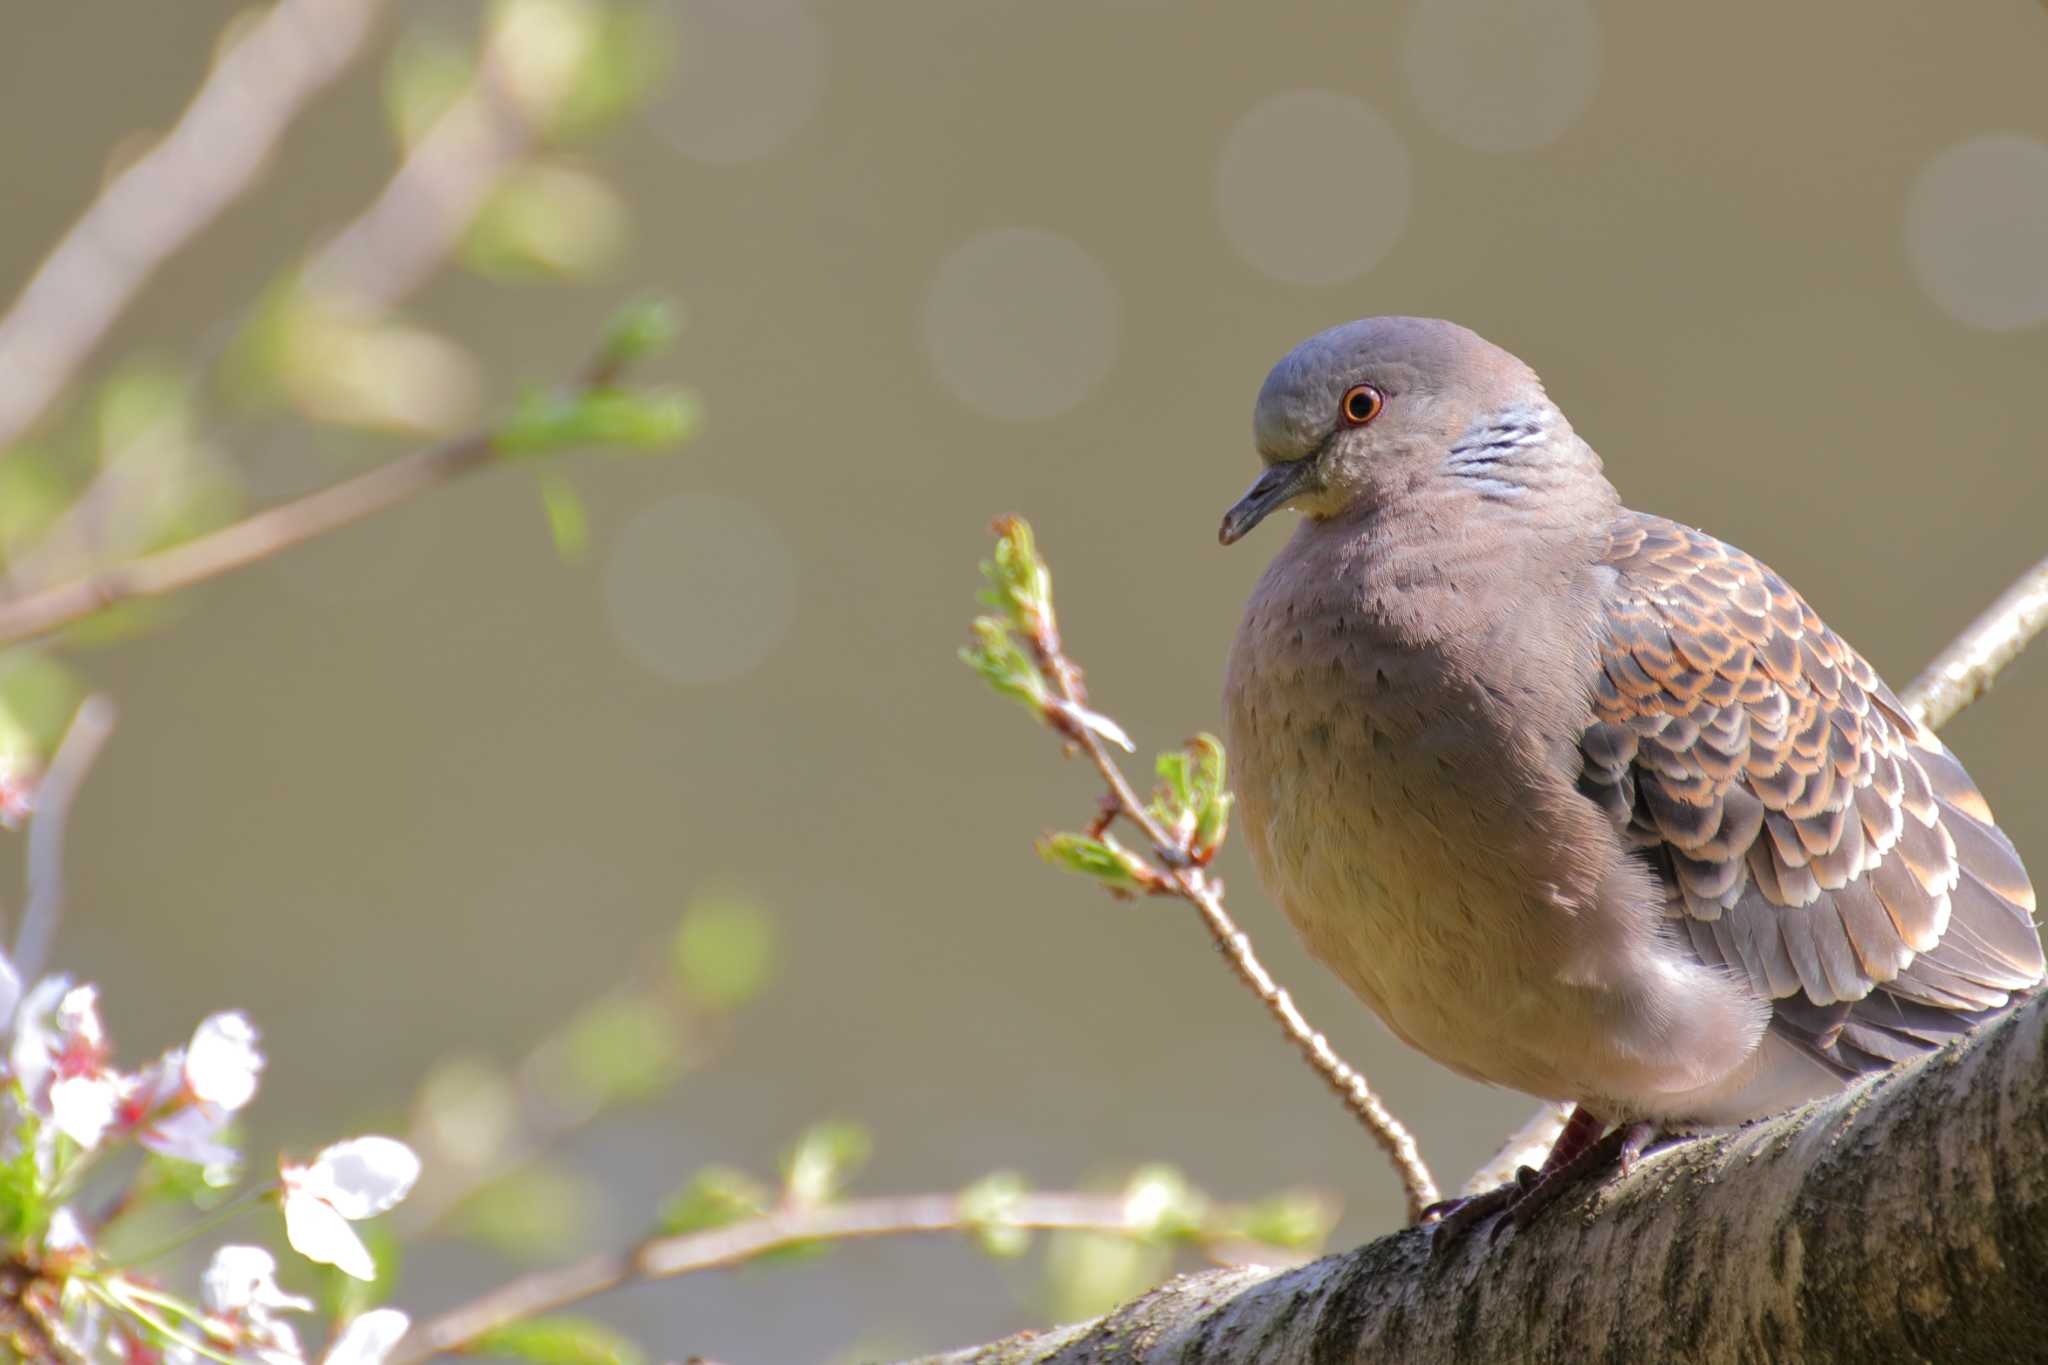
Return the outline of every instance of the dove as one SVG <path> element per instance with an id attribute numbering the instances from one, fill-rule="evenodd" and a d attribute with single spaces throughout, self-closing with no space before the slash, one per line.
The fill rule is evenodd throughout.
<path id="1" fill-rule="evenodd" d="M 1317 956 L 1401 1039 L 1462 1076 L 1577 1106 L 1543 1170 L 1550 1177 L 1616 1152 L 1626 1167 L 1651 1135 L 1710 1131 L 1785 1110 L 1927 1052 L 2005 1010 L 2044 977 L 2034 890 L 2016 850 L 1957 758 L 1786 581 L 1758 560 L 1702 531 L 1624 505 L 1594 454 L 1525 363 L 1467 329 L 1441 320 L 1376 316 L 1308 338 L 1273 367 L 1256 398 L 1253 435 L 1264 470 L 1222 521 L 1227 546 L 1285 507 L 1302 515 L 1252 592 L 1227 662 L 1223 708 L 1246 838 L 1260 881 Z"/>

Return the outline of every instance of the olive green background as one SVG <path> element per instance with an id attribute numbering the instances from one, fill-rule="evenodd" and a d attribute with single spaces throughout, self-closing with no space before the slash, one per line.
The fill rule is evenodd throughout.
<path id="1" fill-rule="evenodd" d="M 566 371 L 617 299 L 652 287 L 684 301 L 690 329 L 663 371 L 703 393 L 707 430 L 672 460 L 572 462 L 593 514 L 593 554 L 566 566 L 551 548 L 530 477 L 507 471 L 464 484 L 197 593 L 179 625 L 77 660 L 122 705 L 122 725 L 77 810 L 62 964 L 101 985 L 126 1058 L 139 1059 L 227 1005 L 257 1019 L 273 1060 L 253 1119 L 259 1150 L 389 1123 L 432 1058 L 462 1050 L 506 1058 L 628 970 L 700 890 L 732 887 L 775 910 L 787 937 L 784 972 L 717 1068 L 574 1145 L 612 1200 L 592 1240 L 622 1238 L 677 1177 L 712 1159 L 761 1167 L 809 1119 L 853 1115 L 878 1137 L 865 1190 L 947 1188 L 1004 1165 L 1054 1187 L 1158 1158 L 1226 1197 L 1305 1182 L 1341 1196 L 1349 1241 L 1393 1227 L 1401 1199 L 1384 1163 L 1222 967 L 1190 912 L 1112 903 L 1032 855 L 1033 836 L 1091 811 L 1092 779 L 955 662 L 992 513 L 1030 515 L 1053 562 L 1068 636 L 1102 703 L 1152 749 L 1216 724 L 1221 663 L 1243 598 L 1285 525 L 1225 553 L 1213 529 L 1254 471 L 1246 419 L 1265 367 L 1308 331 L 1369 312 L 1424 312 L 1466 322 L 1533 362 L 1631 502 L 1708 528 L 1772 562 L 1898 686 L 2048 542 L 2047 327 L 1991 332 L 1954 321 L 1915 282 L 1902 227 L 1913 178 L 1939 150 L 1985 131 L 2047 137 L 2048 16 L 2037 3 L 1598 7 L 1603 55 L 1586 114 L 1548 147 L 1496 154 L 1464 149 L 1424 121 L 1401 65 L 1408 5 L 815 0 L 826 49 L 818 108 L 774 154 L 731 166 L 693 162 L 643 120 L 591 154 L 636 211 L 634 246 L 604 281 L 547 291 L 444 277 L 416 313 L 479 349 L 497 393 Z M 211 0 L 12 5 L 0 54 L 0 281 L 10 293 L 95 190 L 110 149 L 180 108 L 232 6 Z M 809 1265 L 644 1288 L 602 1306 L 658 1353 L 748 1365 L 941 1348 L 1033 1324 L 1029 1273 L 930 1240 L 861 1246 Z M 1368 274 L 1323 287 L 1269 280 L 1229 245 L 1215 211 L 1218 151 L 1236 120 L 1265 97 L 1304 88 L 1355 95 L 1393 126 L 1413 163 L 1406 230 Z M 1020 226 L 1060 233 L 1100 262 L 1118 294 L 1115 359 L 1080 403 L 1046 420 L 997 421 L 959 402 L 934 374 L 919 333 L 927 287 L 946 254 L 977 233 Z M 795 565 L 790 629 L 744 677 L 694 686 L 664 681 L 620 648 L 603 605 L 606 549 L 637 508 L 677 492 L 743 499 L 781 534 Z M 308 239 L 353 213 L 389 169 L 372 63 L 309 111 L 262 188 L 143 294 L 106 354 L 174 353 L 207 340 Z M 1530 1105 L 1455 1078 L 1401 1047 L 1302 955 L 1235 846 L 1222 861 L 1233 905 L 1308 1013 L 1409 1118 L 1442 1177 L 1459 1180 Z M 2048 868 L 2048 653 L 2036 653 L 1948 733 L 2023 851 Z M 266 427 L 236 447 L 258 488 L 306 487 L 380 451 Z M 444 1251 L 416 1263 L 405 1306 L 440 1307 L 506 1273 L 480 1253 Z M 1312 177 L 1259 212 L 1316 215 L 1324 199 Z M 473 9 L 401 5 L 399 19 L 464 28 Z M 703 565 L 674 595 L 747 593 Z"/>

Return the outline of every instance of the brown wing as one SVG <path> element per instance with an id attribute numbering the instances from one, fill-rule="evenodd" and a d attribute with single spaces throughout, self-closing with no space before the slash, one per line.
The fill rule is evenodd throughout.
<path id="1" fill-rule="evenodd" d="M 1912 1055 L 2008 1004 L 2011 992 L 2036 985 L 2044 973 L 2033 891 L 2023 866 L 1959 762 L 1780 577 L 1739 550 L 1662 518 L 1627 513 L 1614 530 L 1601 672 L 1594 682 L 1594 722 L 1582 738 L 1582 789 L 1608 811 L 1627 842 L 1661 874 L 1670 913 L 1703 959 L 1745 974 L 1759 994 L 1776 1002 L 1774 1028 L 1846 1071 L 1862 1071 Z"/>

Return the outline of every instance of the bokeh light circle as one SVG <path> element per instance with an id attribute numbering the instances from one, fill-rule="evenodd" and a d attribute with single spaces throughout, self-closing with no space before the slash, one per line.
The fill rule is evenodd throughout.
<path id="1" fill-rule="evenodd" d="M 719 495 L 681 494 L 658 501 L 638 511 L 616 534 L 605 569 L 604 593 L 608 616 L 616 639 L 637 662 L 671 682 L 693 685 L 730 681 L 750 673 L 772 653 L 793 624 L 796 601 L 796 559 L 780 530 L 748 502 Z"/>
<path id="2" fill-rule="evenodd" d="M 1010 421 L 1053 417 L 1077 405 L 1111 368 L 1119 345 L 1120 305 L 1116 287 L 1103 265 L 1066 237 L 1034 228 L 1006 228 L 979 234 L 955 249 L 939 264 L 926 291 L 922 316 L 922 340 L 929 362 L 942 382 L 963 403 L 986 416 Z"/>
<path id="3" fill-rule="evenodd" d="M 1965 325 L 1996 331 L 2018 330 L 2048 322 L 2048 143 L 2015 132 L 1979 135 L 1943 150 L 1926 163 L 1909 191 L 1905 214 L 1905 242 L 1909 262 L 1922 288 L 1944 312 Z"/>
<path id="4" fill-rule="evenodd" d="M 1420 0 L 1406 30 L 1403 65 L 1414 100 L 1427 122 L 1445 137 L 1469 149 L 1492 153 L 1527 151 L 1556 141 L 1588 108 L 1598 84 L 1602 49 L 1601 28 L 1588 0 Z"/>
<path id="5" fill-rule="evenodd" d="M 718 165 L 738 164 L 771 155 L 791 140 L 815 112 L 823 93 L 827 47 L 825 30 L 799 0 L 683 0 L 671 7 L 678 32 L 678 57 L 663 94 L 650 111 L 651 120 L 670 144 L 692 160 Z"/>
<path id="6" fill-rule="evenodd" d="M 1225 136 L 1216 171 L 1215 204 L 1225 237 L 1244 259 L 1263 274 L 1291 283 L 1325 285 L 1353 279 L 1375 266 L 1397 242 L 1409 219 L 1410 167 L 1407 149 L 1384 118 L 1355 97 L 1329 91 L 1301 90 L 1268 97 L 1243 115 Z"/>

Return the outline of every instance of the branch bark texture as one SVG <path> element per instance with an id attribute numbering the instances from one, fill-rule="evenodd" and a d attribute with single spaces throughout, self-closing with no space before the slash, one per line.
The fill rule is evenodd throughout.
<path id="1" fill-rule="evenodd" d="M 2042 1083 L 2048 1000 L 2038 996 L 1980 1035 L 1823 1102 L 1738 1131 L 1694 1140 L 1650 1156 L 1628 1177 L 1576 1193 L 1489 1245 L 1486 1226 L 1435 1256 L 1429 1230 L 1412 1228 L 1292 1271 L 1230 1270 L 1182 1277 L 1094 1322 L 934 1357 L 925 1365 L 1342 1365 L 1576 1362 L 2013 1362 L 2048 1358 L 2048 1086 Z"/>

